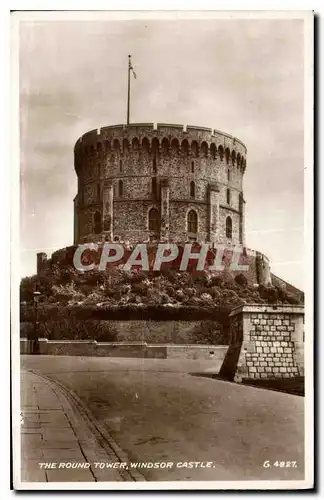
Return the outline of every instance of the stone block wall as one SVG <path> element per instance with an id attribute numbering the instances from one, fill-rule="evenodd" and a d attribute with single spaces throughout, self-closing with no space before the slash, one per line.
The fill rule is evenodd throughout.
<path id="1" fill-rule="evenodd" d="M 303 306 L 283 305 L 279 306 L 267 305 L 252 305 L 237 308 L 231 312 L 230 341 L 230 346 L 219 375 L 230 380 L 240 381 L 244 379 L 257 379 L 286 378 L 304 375 L 304 337 L 303 324 L 304 310 Z"/>
<path id="2" fill-rule="evenodd" d="M 143 320 L 119 321 L 111 321 L 106 323 L 111 328 L 117 332 L 119 342 L 127 342 L 130 338 L 133 341 L 139 341 L 146 342 L 150 344 L 172 344 L 185 345 L 192 344 L 196 329 L 204 329 L 203 321 L 191 321 L 171 320 L 165 321 Z M 215 330 L 215 336 L 221 335 L 224 328 L 220 321 L 213 321 Z"/>
<path id="3" fill-rule="evenodd" d="M 298 368 L 293 357 L 294 345 L 291 334 L 294 330 L 291 314 L 278 314 L 262 312 L 263 313 L 251 313 L 250 318 L 251 325 L 249 327 L 250 341 L 254 343 L 252 352 L 246 352 L 245 355 L 249 378 L 260 378 L 294 376 L 298 375 Z"/>

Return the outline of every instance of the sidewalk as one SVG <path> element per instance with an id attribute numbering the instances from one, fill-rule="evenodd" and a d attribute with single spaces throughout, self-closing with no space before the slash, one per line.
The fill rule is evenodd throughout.
<path id="1" fill-rule="evenodd" d="M 21 378 L 21 482 L 77 482 L 84 481 L 88 482 L 103 481 L 135 481 L 128 472 L 122 469 L 94 468 L 94 462 L 116 463 L 121 461 L 110 447 L 106 440 L 98 433 L 94 432 L 94 429 L 68 399 L 59 386 L 33 373 L 22 370 Z M 90 463 L 90 468 L 66 468 L 66 464 L 71 467 L 70 463 L 77 464 Z M 49 468 L 52 463 L 56 463 L 56 468 Z M 46 463 L 46 467 L 41 468 L 40 463 Z"/>

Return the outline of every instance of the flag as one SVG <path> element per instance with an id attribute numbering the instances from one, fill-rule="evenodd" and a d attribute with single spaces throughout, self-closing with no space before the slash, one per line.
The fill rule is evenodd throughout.
<path id="1" fill-rule="evenodd" d="M 129 68 L 132 72 L 135 79 L 137 78 L 137 77 L 131 62 L 131 58 L 129 55 Z"/>
<path id="2" fill-rule="evenodd" d="M 130 68 L 132 72 L 135 79 L 137 78 L 137 77 L 132 65 L 131 64 Z"/>

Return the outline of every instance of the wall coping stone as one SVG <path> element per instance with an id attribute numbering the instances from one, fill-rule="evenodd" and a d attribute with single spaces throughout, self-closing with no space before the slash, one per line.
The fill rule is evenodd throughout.
<path id="1" fill-rule="evenodd" d="M 235 307 L 231 312 L 229 316 L 232 317 L 238 314 L 243 313 L 271 313 L 276 314 L 280 313 L 289 314 L 304 314 L 304 305 L 297 305 L 283 304 L 279 305 L 271 304 L 250 304 L 248 305 L 243 305 Z"/>
<path id="2" fill-rule="evenodd" d="M 102 346 L 106 345 L 111 346 L 124 346 L 126 347 L 140 345 L 140 346 L 153 347 L 181 348 L 192 348 L 203 349 L 205 348 L 217 350 L 218 348 L 219 350 L 230 347 L 227 345 L 193 344 L 165 344 L 159 343 L 149 344 L 146 342 L 136 342 L 138 341 L 130 342 L 98 342 L 95 340 L 79 340 L 75 341 L 71 340 L 50 340 L 46 338 L 39 338 L 38 340 L 41 342 L 56 344 L 58 343 L 71 344 L 97 344 L 98 346 Z M 26 342 L 29 340 L 26 338 L 21 338 L 20 341 Z"/>

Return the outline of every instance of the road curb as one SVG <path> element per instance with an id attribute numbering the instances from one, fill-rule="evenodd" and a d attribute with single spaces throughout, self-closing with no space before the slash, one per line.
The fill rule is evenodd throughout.
<path id="1" fill-rule="evenodd" d="M 26 370 L 29 372 L 43 380 L 46 384 L 50 385 L 52 389 L 59 399 L 63 407 L 68 412 L 72 411 L 74 419 L 78 421 L 82 420 L 84 422 L 91 432 L 100 446 L 109 454 L 114 455 L 115 461 L 130 463 L 129 457 L 126 451 L 122 449 L 112 437 L 106 428 L 96 420 L 92 413 L 75 393 L 56 380 L 32 370 Z M 133 470 L 117 469 L 122 478 L 126 481 L 146 482 L 145 477 L 138 471 L 135 469 Z M 83 450 L 85 457 L 88 453 Z"/>

